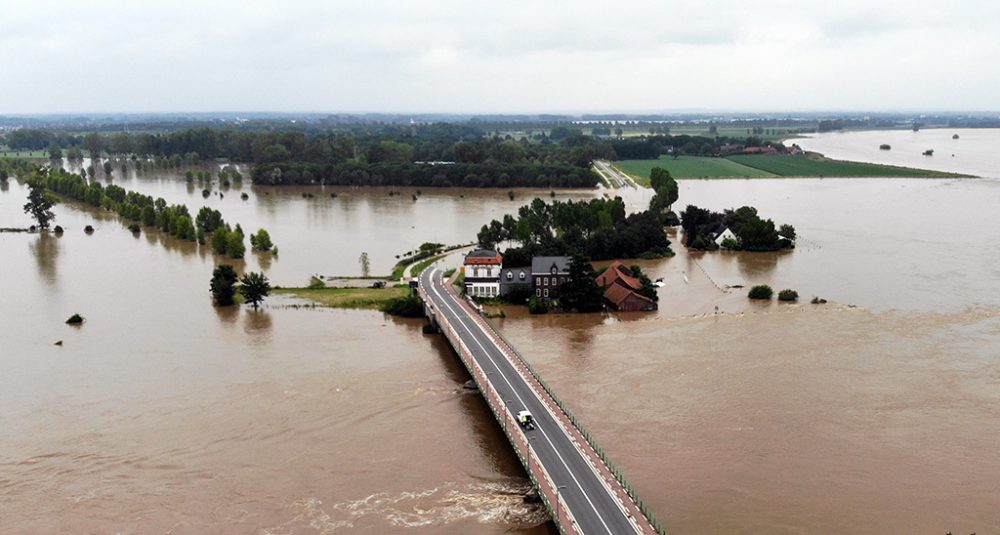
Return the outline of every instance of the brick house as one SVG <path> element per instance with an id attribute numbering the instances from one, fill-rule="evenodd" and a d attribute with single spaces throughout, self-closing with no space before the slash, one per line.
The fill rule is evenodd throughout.
<path id="1" fill-rule="evenodd" d="M 569 279 L 569 268 L 572 258 L 565 256 L 541 256 L 532 258 L 531 274 L 535 297 L 545 299 L 558 298 L 559 287 Z"/>

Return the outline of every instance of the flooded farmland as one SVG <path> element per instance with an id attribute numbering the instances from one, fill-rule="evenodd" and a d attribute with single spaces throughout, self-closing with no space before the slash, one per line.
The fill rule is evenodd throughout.
<path id="1" fill-rule="evenodd" d="M 992 239 L 1000 196 L 1000 180 L 710 180 L 681 182 L 681 201 L 717 210 L 749 203 L 777 222 L 794 224 L 801 239 L 795 252 L 779 254 L 685 253 L 675 239 L 676 258 L 640 262 L 647 273 L 665 281 L 657 314 L 530 317 L 514 309 L 499 324 L 587 425 L 672 533 L 780 533 L 989 532 L 999 530 L 1000 361 L 1000 250 Z M 207 285 L 216 259 L 202 248 L 153 233 L 132 236 L 115 217 L 65 202 L 55 209 L 64 236 L 0 232 L 0 430 L 0 532 L 177 533 L 548 532 L 544 512 L 520 501 L 530 484 L 482 401 L 461 389 L 467 375 L 441 339 L 420 334 L 420 321 L 395 320 L 376 312 L 294 308 L 274 297 L 262 311 L 215 309 Z M 389 272 L 397 255 L 426 241 L 471 242 L 478 227 L 544 192 L 477 191 L 386 189 L 236 187 L 207 199 L 176 174 L 130 174 L 114 183 L 196 209 L 210 205 L 249 231 L 267 227 L 281 252 L 277 260 L 248 255 L 247 269 L 263 269 L 279 285 L 303 285 L 312 273 L 357 275 L 361 251 L 371 254 L 373 273 Z M 751 305 L 738 287 L 760 282 L 830 299 L 828 305 Z M 0 226 L 26 226 L 24 186 L 12 178 L 0 197 Z M 645 192 L 625 191 L 630 206 L 642 206 Z M 80 328 L 62 324 L 76 311 L 88 319 Z M 597 192 L 570 192 L 556 198 L 588 198 Z"/>

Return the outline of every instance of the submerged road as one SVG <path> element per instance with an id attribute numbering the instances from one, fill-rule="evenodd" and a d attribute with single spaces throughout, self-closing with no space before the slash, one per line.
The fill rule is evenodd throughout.
<path id="1" fill-rule="evenodd" d="M 420 276 L 421 294 L 442 330 L 450 327 L 449 335 L 458 336 L 456 351 L 468 354 L 483 372 L 508 415 L 497 414 L 516 449 L 522 443 L 536 455 L 544 474 L 532 474 L 541 486 L 552 485 L 549 490 L 555 498 L 553 515 L 563 531 L 596 534 L 656 533 L 648 519 L 641 513 L 601 461 L 563 411 L 559 410 L 524 367 L 486 323 L 448 287 L 439 269 L 427 269 Z M 523 430 L 518 426 L 509 424 L 521 410 L 529 410 L 536 422 L 535 430 Z M 534 465 L 521 458 L 530 472 L 535 471 Z M 560 514 L 559 507 L 567 509 Z"/>

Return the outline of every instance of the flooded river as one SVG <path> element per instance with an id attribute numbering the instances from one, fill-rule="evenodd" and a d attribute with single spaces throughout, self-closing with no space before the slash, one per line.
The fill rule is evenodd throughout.
<path id="1" fill-rule="evenodd" d="M 641 263 L 653 277 L 664 277 L 659 312 L 649 315 L 532 317 L 513 309 L 501 326 L 583 420 L 672 533 L 989 533 L 1000 530 L 1000 361 L 1000 252 L 990 233 L 999 223 L 1000 180 L 722 180 L 681 182 L 681 201 L 717 209 L 752 203 L 766 216 L 795 225 L 801 238 L 795 252 L 775 255 L 695 254 Z M 113 217 L 63 203 L 55 209 L 65 236 L 0 233 L 0 533 L 456 533 L 549 532 L 544 512 L 520 502 L 529 482 L 481 399 L 461 389 L 468 375 L 439 338 L 421 335 L 420 322 L 391 319 L 377 312 L 296 308 L 274 297 L 263 311 L 213 309 L 206 289 L 215 259 L 194 246 L 152 233 L 134 237 Z M 389 271 L 396 255 L 425 241 L 470 242 L 481 224 L 517 207 L 534 195 L 425 189 L 414 203 L 410 191 L 259 188 L 246 183 L 247 202 L 234 191 L 203 201 L 246 229 L 268 228 L 281 253 L 271 263 L 248 254 L 248 269 L 265 269 L 278 284 L 302 284 L 311 273 L 358 274 L 360 251 L 369 252 L 375 273 Z M 118 178 L 116 183 L 198 209 L 202 195 L 176 175 Z M 751 305 L 735 286 L 762 282 L 828 298 L 828 305 Z M 13 179 L 0 194 L 0 227 L 24 226 L 25 187 Z M 62 324 L 75 311 L 88 318 L 78 329 Z M 627 202 L 640 207 L 648 194 L 628 191 Z M 595 192 L 560 193 L 560 197 L 586 198 Z"/>
<path id="2" fill-rule="evenodd" d="M 997 177 L 1000 172 L 997 166 L 997 152 L 1000 147 L 1000 129 L 970 129 L 942 128 L 938 129 L 926 129 L 915 132 L 910 130 L 833 132 L 816 134 L 786 142 L 799 144 L 804 150 L 819 152 L 830 158 L 877 163 L 958 173 L 981 177 Z M 882 144 L 889 144 L 890 150 L 880 150 Z M 931 149 L 934 155 L 926 156 L 922 153 Z"/>

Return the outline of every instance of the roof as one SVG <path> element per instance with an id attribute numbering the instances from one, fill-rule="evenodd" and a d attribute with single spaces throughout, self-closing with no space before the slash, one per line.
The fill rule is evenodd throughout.
<path id="1" fill-rule="evenodd" d="M 604 298 L 615 306 L 620 308 L 623 303 L 631 299 L 645 301 L 653 304 L 652 300 L 622 285 L 618 284 L 611 284 L 606 289 L 604 293 Z"/>
<path id="2" fill-rule="evenodd" d="M 727 227 L 717 235 L 714 241 L 716 244 L 721 245 L 724 240 L 728 238 L 731 239 L 738 240 L 738 237 Z"/>
<path id="3" fill-rule="evenodd" d="M 478 249 L 469 253 L 464 260 L 464 264 L 469 265 L 498 265 L 502 263 L 502 256 L 495 251 L 486 249 Z"/>
<path id="4" fill-rule="evenodd" d="M 631 276 L 631 271 L 620 262 L 616 261 L 607 267 L 607 268 L 601 275 L 597 277 L 596 281 L 599 286 L 604 287 L 617 283 L 625 286 L 634 290 L 639 290 L 642 286 L 641 281 L 635 277 Z"/>
<path id="5" fill-rule="evenodd" d="M 549 274 L 554 264 L 559 272 L 564 274 L 569 272 L 569 267 L 572 260 L 569 256 L 537 256 L 532 258 L 531 270 L 532 274 Z"/>
<path id="6" fill-rule="evenodd" d="M 500 280 L 501 284 L 526 284 L 531 282 L 529 278 L 523 280 L 519 278 L 519 273 L 524 273 L 525 277 L 529 277 L 531 273 L 530 267 L 524 266 L 525 267 L 502 268 L 500 274 Z M 507 281 L 507 274 L 512 272 L 513 276 L 511 281 Z"/>

